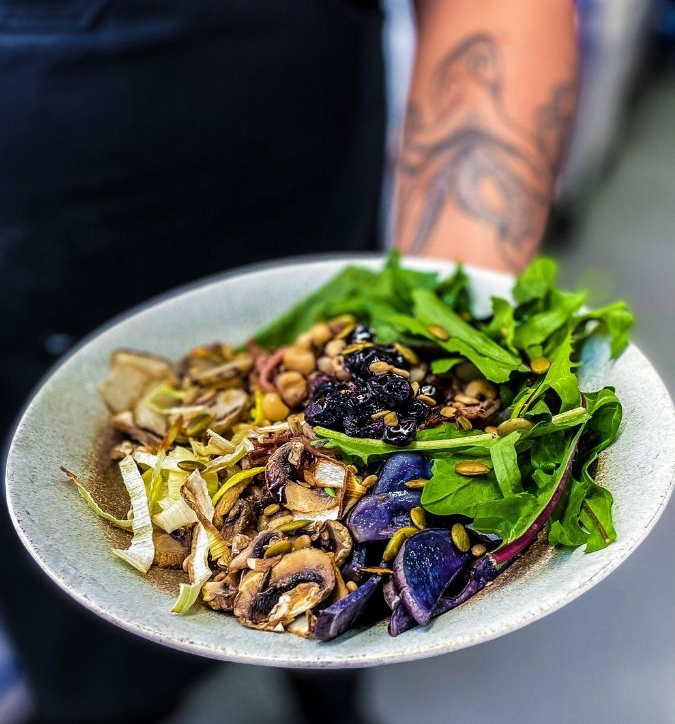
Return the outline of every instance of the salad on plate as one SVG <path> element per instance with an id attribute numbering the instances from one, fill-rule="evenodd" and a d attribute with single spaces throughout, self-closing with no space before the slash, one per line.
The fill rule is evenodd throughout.
<path id="1" fill-rule="evenodd" d="M 172 612 L 185 615 L 200 601 L 252 628 L 291 633 L 324 641 L 387 617 L 389 634 L 396 636 L 456 607 L 490 584 L 538 538 L 555 547 L 596 552 L 615 541 L 611 493 L 596 480 L 597 459 L 618 437 L 623 408 L 613 389 L 580 390 L 577 373 L 582 345 L 593 335 L 605 335 L 615 358 L 626 348 L 633 318 L 624 301 L 588 311 L 583 293 L 559 290 L 554 262 L 544 257 L 533 262 L 513 285 L 512 299 L 493 298 L 489 317 L 473 314 L 469 279 L 460 265 L 448 278 L 403 267 L 393 252 L 379 272 L 352 265 L 274 320 L 240 348 L 221 341 L 195 347 L 176 363 L 144 351 L 115 350 L 101 392 L 119 437 L 110 451 L 128 492 L 128 515 L 119 518 L 102 509 L 78 474 L 62 468 L 94 513 L 130 534 L 129 546 L 112 553 L 145 575 L 152 566 L 175 569 L 180 588 Z"/>

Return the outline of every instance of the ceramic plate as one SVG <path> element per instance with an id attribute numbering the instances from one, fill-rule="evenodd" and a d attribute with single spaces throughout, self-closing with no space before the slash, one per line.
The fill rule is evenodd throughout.
<path id="1" fill-rule="evenodd" d="M 110 436 L 105 433 L 106 412 L 96 390 L 106 373 L 110 351 L 122 346 L 151 351 L 175 359 L 196 344 L 218 340 L 241 342 L 257 328 L 338 271 L 348 261 L 378 266 L 378 257 L 333 257 L 271 264 L 220 277 L 167 296 L 116 321 L 86 341 L 47 378 L 25 410 L 10 446 L 6 475 L 7 498 L 14 524 L 26 548 L 51 578 L 86 607 L 127 630 L 175 648 L 218 659 L 291 667 L 357 667 L 404 661 L 441 654 L 501 636 L 558 609 L 601 581 L 640 544 L 657 520 L 669 497 L 674 478 L 675 417 L 668 393 L 647 358 L 632 345 L 616 364 L 609 363 L 606 345 L 598 342 L 586 348 L 582 374 L 585 390 L 608 384 L 615 386 L 625 408 L 622 436 L 599 460 L 599 479 L 614 494 L 617 542 L 602 551 L 586 556 L 581 549 L 566 553 L 538 543 L 491 586 L 464 605 L 434 620 L 427 629 L 415 629 L 395 638 L 389 637 L 384 624 L 350 633 L 328 644 L 244 628 L 234 619 L 200 606 L 187 616 L 171 615 L 170 609 L 177 592 L 181 572 L 153 570 L 146 579 L 110 553 L 110 547 L 124 542 L 124 535 L 96 517 L 58 470 L 62 463 L 79 472 L 97 497 L 111 507 L 120 484 L 104 452 Z M 506 275 L 469 268 L 478 311 L 489 309 L 490 294 L 506 295 L 513 281 Z M 451 264 L 412 259 L 408 262 L 416 268 L 449 272 Z"/>

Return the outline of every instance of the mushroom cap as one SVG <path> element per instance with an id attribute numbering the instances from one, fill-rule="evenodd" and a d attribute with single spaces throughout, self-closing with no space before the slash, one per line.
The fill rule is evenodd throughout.
<path id="1" fill-rule="evenodd" d="M 283 626 L 289 623 L 302 613 L 313 608 L 330 594 L 336 582 L 333 562 L 331 556 L 316 548 L 303 548 L 284 555 L 275 566 L 264 572 L 252 572 L 245 574 L 242 578 L 234 607 L 234 613 L 244 625 L 271 630 L 277 630 L 279 625 Z"/>

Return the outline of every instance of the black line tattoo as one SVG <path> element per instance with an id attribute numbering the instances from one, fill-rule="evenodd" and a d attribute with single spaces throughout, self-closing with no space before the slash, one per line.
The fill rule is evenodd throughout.
<path id="1" fill-rule="evenodd" d="M 412 226 L 407 251 L 420 252 L 427 246 L 443 211 L 450 202 L 465 214 L 494 228 L 501 255 L 511 267 L 518 268 L 526 261 L 532 241 L 544 230 L 551 190 L 560 162 L 566 134 L 574 107 L 574 86 L 570 82 L 554 86 L 549 101 L 537 111 L 533 131 L 525 128 L 509 117 L 502 103 L 503 71 L 500 49 L 495 39 L 488 34 L 474 34 L 455 46 L 438 65 L 433 75 L 429 117 L 425 118 L 418 104 L 410 101 L 406 114 L 403 150 L 400 158 L 399 221 Z"/>

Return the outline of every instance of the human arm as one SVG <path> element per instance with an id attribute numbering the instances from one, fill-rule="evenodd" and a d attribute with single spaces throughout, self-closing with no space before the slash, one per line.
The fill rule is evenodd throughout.
<path id="1" fill-rule="evenodd" d="M 574 108 L 577 66 L 573 0 L 418 0 L 416 4 L 417 26 L 417 48 L 397 171 L 398 216 L 395 242 L 404 252 L 448 258 L 511 271 L 521 270 L 537 250 L 546 222 Z"/>

